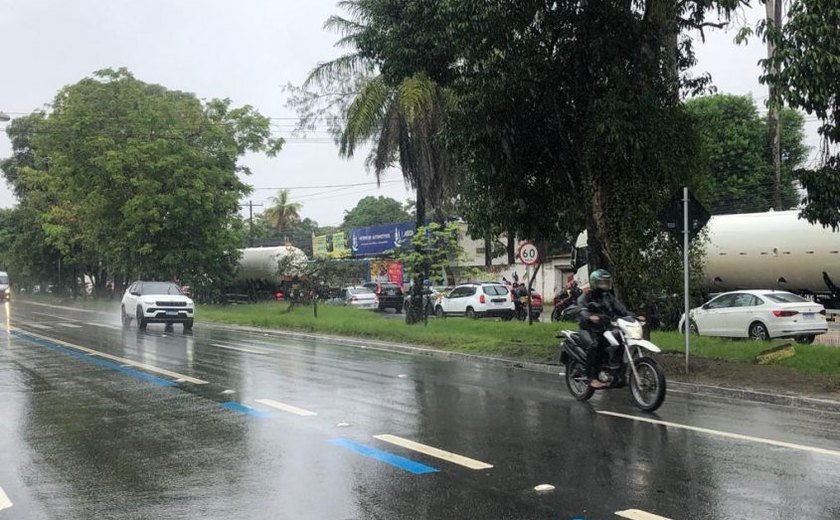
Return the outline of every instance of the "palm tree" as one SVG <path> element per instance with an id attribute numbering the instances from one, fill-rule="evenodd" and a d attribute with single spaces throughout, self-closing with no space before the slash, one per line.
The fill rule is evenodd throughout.
<path id="1" fill-rule="evenodd" d="M 329 62 L 319 64 L 310 74 L 304 86 L 325 83 L 330 77 L 362 75 L 358 90 L 342 115 L 343 122 L 338 139 L 340 156 L 353 158 L 358 146 L 373 141 L 373 147 L 365 163 L 373 169 L 378 183 L 388 169 L 398 164 L 408 186 L 416 191 L 416 222 L 418 226 L 425 224 L 427 210 L 433 211 L 435 220 L 443 222 L 443 202 L 458 181 L 460 170 L 436 138 L 443 127 L 447 112 L 452 108 L 453 98 L 449 92 L 422 73 L 405 78 L 395 86 L 388 84 L 383 76 L 357 52 L 351 52 Z M 338 5 L 353 14 L 353 20 L 333 15 L 323 26 L 342 35 L 335 46 L 355 48 L 358 37 L 365 26 L 365 13 L 364 0 L 345 0 Z"/>
<path id="2" fill-rule="evenodd" d="M 350 48 L 351 52 L 329 62 L 320 64 L 311 72 L 303 87 L 314 84 L 323 87 L 340 78 L 345 85 L 350 84 L 356 87 L 351 94 L 352 98 L 342 111 L 340 128 L 338 132 L 339 154 L 344 157 L 352 157 L 360 145 L 371 142 L 373 146 L 366 162 L 373 169 L 378 183 L 388 169 L 399 164 L 406 184 L 416 191 L 415 214 L 417 227 L 424 226 L 428 209 L 434 214 L 435 220 L 442 223 L 444 219 L 443 201 L 452 194 L 460 176 L 460 169 L 447 153 L 438 136 L 443 128 L 446 116 L 453 104 L 453 95 L 422 73 L 404 78 L 395 85 L 390 83 L 376 70 L 375 66 L 358 52 L 358 41 L 365 27 L 367 13 L 366 0 L 345 0 L 338 5 L 350 12 L 352 19 L 332 15 L 325 24 L 325 28 L 334 30 L 342 36 L 335 46 Z M 406 323 L 420 322 L 422 312 L 422 279 L 429 275 L 415 272 L 410 309 L 406 316 Z"/>
<path id="3" fill-rule="evenodd" d="M 265 217 L 271 226 L 275 231 L 280 232 L 287 230 L 300 222 L 300 211 L 302 208 L 302 204 L 298 202 L 289 202 L 289 189 L 280 189 L 277 196 L 270 198 L 270 205 L 264 212 Z"/>

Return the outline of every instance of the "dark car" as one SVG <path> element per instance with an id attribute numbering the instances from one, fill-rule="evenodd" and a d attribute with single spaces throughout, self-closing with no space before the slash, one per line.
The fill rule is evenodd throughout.
<path id="1" fill-rule="evenodd" d="M 393 308 L 398 313 L 402 313 L 404 300 L 402 288 L 399 284 L 385 282 L 369 282 L 362 286 L 372 289 L 377 296 L 379 301 L 379 310 L 384 310 L 388 308 Z"/>

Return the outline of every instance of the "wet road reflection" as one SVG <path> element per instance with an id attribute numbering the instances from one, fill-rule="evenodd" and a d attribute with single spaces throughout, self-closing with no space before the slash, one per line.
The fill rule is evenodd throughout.
<path id="1" fill-rule="evenodd" d="M 614 518 L 617 510 L 638 509 L 674 519 L 785 518 L 792 516 L 838 519 L 840 502 L 835 495 L 840 457 L 776 447 L 597 413 L 604 410 L 639 416 L 624 394 L 605 395 L 585 404 L 569 399 L 558 376 L 342 346 L 329 342 L 238 331 L 201 324 L 191 335 L 152 326 L 145 332 L 120 326 L 117 313 L 104 314 L 16 303 L 5 307 L 4 347 L 0 356 L 0 486 L 13 498 L 14 506 L 0 513 L 3 518 L 356 518 Z M 672 393 L 656 418 L 671 422 L 840 451 L 839 416 Z M 150 374 L 174 384 L 166 387 L 135 376 L 114 359 L 123 359 L 167 371 Z M 485 463 L 478 469 L 452 462 L 433 450 L 417 450 L 412 442 Z M 551 493 L 536 493 L 532 487 L 545 482 L 555 486 Z M 423 467 L 437 471 L 409 471 Z"/>

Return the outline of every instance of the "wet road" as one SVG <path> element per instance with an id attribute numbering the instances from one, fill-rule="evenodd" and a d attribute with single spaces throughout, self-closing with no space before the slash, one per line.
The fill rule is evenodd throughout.
<path id="1" fill-rule="evenodd" d="M 657 518 L 676 519 L 840 519 L 840 415 L 672 393 L 657 415 L 637 413 L 624 390 L 596 397 L 587 405 L 570 399 L 559 376 L 357 348 L 290 336 L 267 335 L 198 323 L 192 336 L 151 324 L 146 332 L 121 328 L 116 315 L 15 302 L 4 310 L 0 356 L 0 519 L 123 519 L 156 518 L 265 519 L 568 519 Z M 555 486 L 549 493 L 533 490 L 540 483 Z"/>

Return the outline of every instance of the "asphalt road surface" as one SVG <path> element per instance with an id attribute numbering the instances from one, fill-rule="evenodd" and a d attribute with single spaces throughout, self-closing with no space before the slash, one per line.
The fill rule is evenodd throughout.
<path id="1" fill-rule="evenodd" d="M 657 415 L 639 413 L 624 390 L 598 395 L 588 405 L 569 398 L 560 376 L 381 351 L 275 334 L 269 335 L 197 323 L 192 335 L 151 324 L 145 332 L 121 327 L 115 315 L 14 301 L 4 309 L 0 357 L 0 520 L 13 519 L 522 519 L 840 519 L 840 414 L 820 413 L 671 392 Z M 535 491 L 543 483 L 554 489 Z"/>

